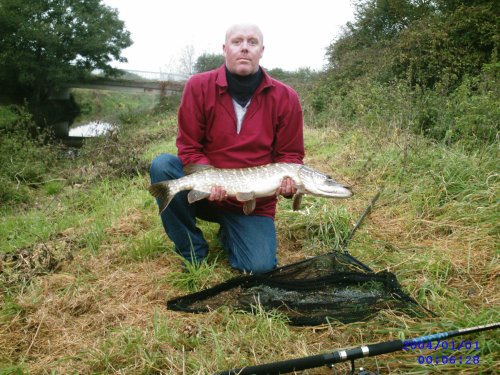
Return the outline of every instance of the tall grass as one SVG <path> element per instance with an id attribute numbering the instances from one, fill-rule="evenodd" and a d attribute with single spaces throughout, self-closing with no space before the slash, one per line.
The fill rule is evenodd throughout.
<path id="1" fill-rule="evenodd" d="M 303 253 L 307 255 L 319 255 L 340 247 L 340 246 L 347 237 L 349 233 L 353 219 L 344 206 L 339 206 L 324 199 L 312 197 L 307 197 L 303 199 L 302 209 L 298 212 L 294 212 L 284 207 L 291 202 L 282 199 L 283 204 L 280 204 L 279 221 L 279 231 L 283 240 L 293 242 L 302 249 Z"/>

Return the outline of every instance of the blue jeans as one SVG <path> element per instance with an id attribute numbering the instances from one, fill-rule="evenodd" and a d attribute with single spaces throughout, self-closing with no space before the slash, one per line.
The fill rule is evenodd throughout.
<path id="1" fill-rule="evenodd" d="M 277 263 L 276 256 L 276 233 L 273 219 L 268 217 L 253 215 L 247 215 L 222 210 L 210 205 L 206 199 L 190 204 L 187 200 L 187 191 L 182 191 L 176 195 L 161 215 L 162 223 L 166 233 L 175 245 L 177 252 L 190 262 L 201 262 L 206 258 L 208 251 L 208 245 L 201 231 L 196 225 L 196 218 L 220 224 L 219 239 L 227 254 L 230 265 L 236 269 L 256 274 L 274 269 Z M 150 171 L 151 183 L 174 179 L 184 176 L 181 162 L 176 156 L 169 154 L 161 154 L 152 161 Z"/>

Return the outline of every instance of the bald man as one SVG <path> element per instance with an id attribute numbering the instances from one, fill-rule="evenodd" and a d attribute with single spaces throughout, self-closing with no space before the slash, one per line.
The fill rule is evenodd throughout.
<path id="1" fill-rule="evenodd" d="M 177 156 L 165 154 L 156 157 L 151 164 L 150 174 L 152 183 L 183 177 L 185 172 L 207 168 L 239 168 L 259 166 L 279 162 L 302 163 L 304 154 L 302 111 L 297 94 L 293 89 L 269 76 L 259 64 L 264 52 L 263 35 L 258 26 L 249 24 L 237 24 L 228 28 L 223 46 L 225 63 L 217 69 L 192 76 L 186 84 L 178 114 Z M 258 198 L 255 210 L 251 215 L 244 215 L 241 202 L 229 197 L 221 186 L 213 186 L 209 198 L 191 204 L 187 203 L 187 192 L 178 193 L 160 216 L 167 235 L 173 242 L 177 252 L 190 262 L 200 263 L 208 256 L 208 245 L 201 231 L 196 225 L 196 218 L 218 223 L 220 227 L 218 237 L 232 267 L 238 270 L 251 273 L 260 273 L 272 270 L 277 266 L 276 249 L 276 233 L 274 223 L 277 197 Z M 296 192 L 293 180 L 285 178 L 276 194 L 288 197 Z"/>

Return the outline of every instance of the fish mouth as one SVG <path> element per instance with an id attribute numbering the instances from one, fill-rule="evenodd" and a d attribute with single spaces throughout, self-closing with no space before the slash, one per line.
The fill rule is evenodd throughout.
<path id="1" fill-rule="evenodd" d="M 339 184 L 339 186 L 343 189 L 344 189 L 351 195 L 353 195 L 352 188 L 350 186 L 346 185 Z"/>
<path id="2" fill-rule="evenodd" d="M 351 187 L 345 185 L 339 184 L 338 184 L 334 186 L 329 186 L 323 190 L 320 186 L 318 189 L 323 196 L 327 197 L 348 198 L 352 196 L 353 194 Z"/>

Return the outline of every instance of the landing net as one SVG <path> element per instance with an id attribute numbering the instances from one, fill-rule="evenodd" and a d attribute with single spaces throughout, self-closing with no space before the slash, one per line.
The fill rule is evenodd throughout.
<path id="1" fill-rule="evenodd" d="M 380 190 L 368 206 L 339 250 L 279 268 L 263 274 L 238 277 L 208 289 L 168 301 L 167 308 L 178 311 L 201 313 L 216 309 L 222 306 L 231 306 L 237 310 L 256 311 L 256 307 L 260 307 L 267 311 L 273 310 L 286 315 L 292 325 L 319 325 L 335 319 L 343 323 L 367 320 L 384 308 L 413 316 L 424 316 L 433 313 L 421 306 L 412 298 L 403 291 L 394 274 L 387 271 L 375 272 L 347 252 L 346 247 L 364 218 L 380 195 Z"/>
<path id="2" fill-rule="evenodd" d="M 414 316 L 424 315 L 426 310 L 409 296 L 403 292 L 394 274 L 384 271 L 375 273 L 348 253 L 336 251 L 279 268 L 264 274 L 239 277 L 205 290 L 168 301 L 166 306 L 171 310 L 200 313 L 210 311 L 222 306 L 231 306 L 236 310 L 253 311 L 258 304 L 265 310 L 274 310 L 287 316 L 291 325 L 316 325 L 335 320 L 345 323 L 367 320 L 382 309 L 396 310 Z"/>

